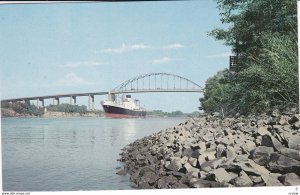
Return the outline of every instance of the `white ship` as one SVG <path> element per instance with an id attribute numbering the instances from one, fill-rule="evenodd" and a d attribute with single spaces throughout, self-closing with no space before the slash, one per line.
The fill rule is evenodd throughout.
<path id="1" fill-rule="evenodd" d="M 101 101 L 101 104 L 105 112 L 106 117 L 119 118 L 141 117 L 145 117 L 146 113 L 145 109 L 140 107 L 140 101 L 136 99 L 132 99 L 130 94 L 125 96 L 123 95 L 122 94 L 121 98 L 117 98 L 115 94 L 109 94 L 107 100 Z"/>

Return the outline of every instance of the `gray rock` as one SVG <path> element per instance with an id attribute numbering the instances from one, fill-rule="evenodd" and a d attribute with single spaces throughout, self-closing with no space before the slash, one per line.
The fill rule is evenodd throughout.
<path id="1" fill-rule="evenodd" d="M 123 170 L 119 170 L 116 174 L 121 175 L 126 175 L 128 171 L 127 169 L 121 169 Z"/>
<path id="2" fill-rule="evenodd" d="M 263 137 L 262 135 L 262 140 L 261 145 L 263 146 L 272 147 L 276 150 L 274 151 L 281 151 L 279 150 L 285 147 L 274 137 L 269 135 L 264 135 Z"/>
<path id="3" fill-rule="evenodd" d="M 176 183 L 172 185 L 172 188 L 176 189 L 180 189 L 189 188 L 189 186 L 185 184 L 178 182 L 176 182 Z"/>
<path id="4" fill-rule="evenodd" d="M 261 146 L 257 147 L 252 151 L 251 152 L 250 158 L 255 162 L 260 165 L 265 166 L 268 164 L 270 157 L 271 153 L 275 152 L 274 151 L 273 147 L 272 147 Z"/>
<path id="5" fill-rule="evenodd" d="M 250 154 L 250 150 L 251 151 L 256 148 L 256 145 L 253 141 L 245 140 L 243 144 L 241 146 L 243 152 L 247 154 Z"/>
<path id="6" fill-rule="evenodd" d="M 196 150 L 192 152 L 191 157 L 194 158 L 198 159 L 200 155 L 201 155 L 200 150 Z"/>
<path id="7" fill-rule="evenodd" d="M 280 125 L 288 125 L 289 124 L 288 121 L 289 120 L 288 117 L 283 115 L 284 116 L 279 116 L 278 119 L 277 123 Z"/>
<path id="8" fill-rule="evenodd" d="M 189 158 L 187 156 L 183 156 L 181 159 L 181 164 L 184 164 L 189 161 L 188 160 Z"/>
<path id="9" fill-rule="evenodd" d="M 154 189 L 154 187 L 149 184 L 150 183 L 140 181 L 138 184 L 137 188 L 142 189 Z"/>
<path id="10" fill-rule="evenodd" d="M 170 171 L 166 172 L 166 175 L 172 175 L 176 177 L 177 179 L 184 178 L 186 177 L 185 173 L 174 171 Z"/>
<path id="11" fill-rule="evenodd" d="M 182 162 L 180 158 L 174 157 L 171 161 L 169 165 L 166 165 L 166 168 L 169 170 L 175 171 L 179 171 L 182 167 Z"/>
<path id="12" fill-rule="evenodd" d="M 298 130 L 300 127 L 300 122 L 298 121 L 292 125 L 292 128 Z"/>
<path id="13" fill-rule="evenodd" d="M 237 155 L 234 160 L 236 162 L 248 161 L 249 155 L 245 154 L 243 155 Z"/>
<path id="14" fill-rule="evenodd" d="M 228 173 L 230 176 L 230 181 L 238 177 L 239 175 L 239 174 L 231 172 L 228 172 Z"/>
<path id="15" fill-rule="evenodd" d="M 294 159 L 300 161 L 300 151 L 298 150 L 296 150 L 288 148 L 284 148 L 280 149 L 279 153 L 283 155 Z"/>
<path id="16" fill-rule="evenodd" d="M 151 184 L 149 185 L 152 185 L 157 181 L 158 177 L 154 172 L 145 172 L 140 179 L 140 180 L 139 182 Z"/>
<path id="17" fill-rule="evenodd" d="M 199 143 L 200 148 L 200 152 L 202 152 L 206 151 L 206 146 L 205 142 L 201 141 Z"/>
<path id="18" fill-rule="evenodd" d="M 253 183 L 246 173 L 243 171 L 241 171 L 239 175 L 240 176 L 236 178 L 231 181 L 232 184 L 237 187 L 250 187 L 254 184 Z"/>
<path id="19" fill-rule="evenodd" d="M 278 178 L 281 183 L 286 186 L 299 186 L 300 184 L 300 177 L 294 173 L 286 173 L 288 174 L 283 175 Z"/>
<path id="20" fill-rule="evenodd" d="M 227 146 L 225 150 L 225 156 L 228 158 L 234 158 L 236 155 L 234 148 L 231 146 Z"/>
<path id="21" fill-rule="evenodd" d="M 293 116 L 288 120 L 289 124 L 292 124 L 300 120 L 299 119 L 295 114 L 294 116 Z"/>
<path id="22" fill-rule="evenodd" d="M 205 157 L 204 155 L 200 155 L 198 159 L 199 164 L 200 166 L 204 163 L 206 162 Z"/>
<path id="23" fill-rule="evenodd" d="M 295 134 L 295 135 L 292 133 L 288 132 L 284 132 L 284 137 L 285 137 L 289 148 L 297 150 L 300 150 L 300 136 L 299 134 Z"/>
<path id="24" fill-rule="evenodd" d="M 165 162 L 163 164 L 166 169 L 170 164 L 170 161 L 165 161 L 167 162 L 162 161 Z"/>
<path id="25" fill-rule="evenodd" d="M 276 153 L 272 153 L 270 157 L 269 165 L 269 169 L 273 172 L 286 173 L 290 172 L 294 172 L 298 174 L 300 174 L 300 161 L 290 158 L 281 154 Z"/>
<path id="26" fill-rule="evenodd" d="M 189 185 L 194 188 L 207 188 L 211 187 L 211 182 L 206 180 L 200 179 L 193 179 L 195 180 L 191 180 Z"/>
<path id="27" fill-rule="evenodd" d="M 220 143 L 226 146 L 234 146 L 234 140 L 233 139 L 228 137 L 225 137 L 221 139 Z"/>
<path id="28" fill-rule="evenodd" d="M 166 189 L 172 187 L 170 186 L 178 182 L 178 180 L 176 179 L 177 178 L 171 175 L 167 176 L 165 176 L 158 180 L 157 183 L 157 188 L 160 189 Z"/>
<path id="29" fill-rule="evenodd" d="M 270 135 L 272 134 L 268 131 L 268 127 L 261 126 L 263 127 L 259 127 L 257 131 L 258 134 L 262 136 L 266 135 Z"/>
<path id="30" fill-rule="evenodd" d="M 216 158 L 215 156 L 216 152 L 215 150 L 207 150 L 201 154 L 205 157 L 205 159 L 208 161 L 212 160 Z"/>
<path id="31" fill-rule="evenodd" d="M 208 173 L 209 172 L 201 171 L 199 173 L 199 177 L 203 179 L 205 179 L 207 177 Z"/>
<path id="32" fill-rule="evenodd" d="M 193 152 L 194 151 L 190 148 L 186 148 L 186 150 L 185 148 L 182 154 L 182 156 L 188 156 L 186 157 L 190 158 Z"/>
<path id="33" fill-rule="evenodd" d="M 233 164 L 233 166 L 238 166 L 234 168 L 237 170 L 237 169 L 235 168 L 240 167 L 238 168 L 244 171 L 249 175 L 259 176 L 263 174 L 267 175 L 271 172 L 268 170 L 263 166 L 261 166 L 255 163 L 253 160 L 249 159 L 247 161 L 243 161 L 239 162 Z M 233 172 L 235 172 L 234 169 Z"/>
<path id="34" fill-rule="evenodd" d="M 282 185 L 278 179 L 274 177 L 270 177 L 272 176 L 269 174 L 263 174 L 261 175 L 262 179 L 266 185 L 267 186 L 282 186 Z"/>
<path id="35" fill-rule="evenodd" d="M 196 175 L 197 175 L 196 177 L 198 177 L 198 174 L 200 171 L 199 169 L 192 167 L 189 163 L 185 163 L 183 167 L 186 169 L 187 173 L 192 173 Z"/>
<path id="36" fill-rule="evenodd" d="M 212 171 L 211 174 L 208 175 L 207 178 L 210 178 L 218 182 L 224 183 L 222 182 L 225 182 L 226 183 L 230 181 L 232 177 L 231 176 L 231 175 L 227 173 L 227 171 L 223 168 L 219 168 L 217 169 Z"/>
<path id="37" fill-rule="evenodd" d="M 195 158 L 192 157 L 188 159 L 188 162 L 194 167 L 198 166 L 197 165 L 198 160 Z"/>
<path id="38" fill-rule="evenodd" d="M 207 134 L 203 135 L 203 137 L 202 137 L 205 142 L 212 141 L 214 141 L 214 134 L 212 133 L 205 133 Z"/>
<path id="39" fill-rule="evenodd" d="M 217 158 L 221 157 L 225 155 L 225 146 L 221 144 L 220 143 L 217 147 L 217 149 L 216 154 Z"/>
<path id="40" fill-rule="evenodd" d="M 201 169 L 205 169 L 205 167 L 210 167 L 211 169 L 215 169 L 221 165 L 224 160 L 225 162 L 226 158 L 224 157 L 220 157 L 222 158 L 218 158 L 210 161 L 205 162 L 201 164 Z"/>
<path id="41" fill-rule="evenodd" d="M 254 184 L 262 183 L 263 181 L 261 177 L 262 176 L 249 176 L 250 180 L 251 179 Z"/>
<path id="42" fill-rule="evenodd" d="M 254 142 L 255 142 L 256 146 L 260 146 L 262 141 L 262 136 L 257 136 L 257 137 Z"/>
<path id="43" fill-rule="evenodd" d="M 200 168 L 202 169 L 201 170 L 208 173 L 213 169 L 209 166 L 204 166 Z"/>

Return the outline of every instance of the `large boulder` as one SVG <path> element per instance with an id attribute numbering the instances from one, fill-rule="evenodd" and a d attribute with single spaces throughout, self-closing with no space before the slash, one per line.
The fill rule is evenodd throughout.
<path id="1" fill-rule="evenodd" d="M 137 183 L 148 183 L 149 185 L 153 185 L 158 179 L 159 178 L 158 175 L 157 175 L 153 172 L 145 172 L 141 177 L 139 182 Z"/>
<path id="2" fill-rule="evenodd" d="M 269 168 L 272 172 L 286 173 L 290 172 L 294 172 L 300 175 L 300 161 L 298 161 L 296 160 L 281 154 L 275 153 L 273 153 L 270 155 Z"/>
<path id="3" fill-rule="evenodd" d="M 185 163 L 183 167 L 184 167 L 187 173 L 190 173 L 191 176 L 194 177 L 198 178 L 198 173 L 199 175 L 200 170 L 191 166 L 189 163 Z"/>
<path id="4" fill-rule="evenodd" d="M 205 157 L 205 159 L 208 161 L 212 160 L 216 158 L 215 156 L 216 152 L 216 150 L 212 149 L 213 150 L 210 149 L 208 150 L 207 150 L 201 154 Z"/>
<path id="5" fill-rule="evenodd" d="M 185 151 L 182 152 L 182 156 L 187 156 L 189 159 L 192 155 L 193 151 L 191 148 L 187 148 L 183 150 Z"/>
<path id="6" fill-rule="evenodd" d="M 288 116 L 282 115 L 283 116 L 279 116 L 277 122 L 279 125 L 288 125 L 289 124 L 288 120 L 289 120 Z"/>
<path id="7" fill-rule="evenodd" d="M 249 140 L 245 140 L 243 144 L 241 146 L 242 151 L 247 154 L 251 153 L 249 152 L 256 148 L 256 144 L 252 141 Z"/>
<path id="8" fill-rule="evenodd" d="M 289 173 L 285 174 L 281 176 L 278 178 L 281 183 L 286 186 L 299 186 L 300 184 L 300 177 L 294 173 Z"/>
<path id="9" fill-rule="evenodd" d="M 266 185 L 267 186 L 282 186 L 282 185 L 278 179 L 278 178 L 275 177 L 270 174 L 263 174 L 261 175 L 262 179 Z"/>
<path id="10" fill-rule="evenodd" d="M 285 147 L 274 137 L 270 135 L 263 135 L 262 138 L 261 145 L 263 146 L 272 147 L 276 150 L 274 151 L 281 151 L 279 150 Z"/>
<path id="11" fill-rule="evenodd" d="M 259 127 L 257 131 L 258 134 L 262 136 L 265 135 L 270 135 L 272 134 L 268 131 L 268 127 L 262 126 L 263 127 Z"/>
<path id="12" fill-rule="evenodd" d="M 300 161 L 300 151 L 298 150 L 296 150 L 288 148 L 283 148 L 278 152 L 281 154 L 294 159 Z"/>
<path id="13" fill-rule="evenodd" d="M 214 170 L 206 177 L 209 179 L 211 179 L 218 182 L 223 183 L 228 183 L 232 178 L 233 177 L 229 174 L 228 173 L 224 168 L 219 168 Z"/>
<path id="14" fill-rule="evenodd" d="M 194 167 L 196 167 L 198 162 L 199 161 L 195 158 L 192 157 L 188 159 L 188 162 Z"/>
<path id="15" fill-rule="evenodd" d="M 255 162 L 260 165 L 265 166 L 268 164 L 270 157 L 271 153 L 275 152 L 274 151 L 273 147 L 259 146 L 257 147 L 252 151 L 251 152 L 250 158 Z"/>
<path id="16" fill-rule="evenodd" d="M 225 156 L 228 158 L 234 158 L 236 155 L 234 148 L 231 146 L 227 146 L 225 150 Z"/>
<path id="17" fill-rule="evenodd" d="M 297 150 L 300 150 L 300 135 L 298 134 L 294 134 L 290 132 L 284 132 L 284 136 L 288 145 L 289 148 Z"/>
<path id="18" fill-rule="evenodd" d="M 264 167 L 265 166 L 260 166 L 260 165 L 255 163 L 253 160 L 249 159 L 245 160 L 247 161 L 242 161 L 229 164 L 223 164 L 220 166 L 224 168 L 228 171 L 234 172 L 235 173 L 239 173 L 242 171 L 246 172 L 248 176 L 249 175 L 259 176 L 263 174 L 268 174 L 271 172 Z"/>
<path id="19" fill-rule="evenodd" d="M 166 167 L 168 170 L 175 171 L 179 171 L 182 167 L 182 162 L 181 158 L 175 157 L 174 156 L 169 165 L 166 165 Z"/>
<path id="20" fill-rule="evenodd" d="M 224 156 L 225 152 L 225 146 L 221 144 L 220 143 L 217 147 L 217 149 L 216 154 L 217 158 Z"/>
<path id="21" fill-rule="evenodd" d="M 238 174 L 240 175 L 231 181 L 231 182 L 234 186 L 239 187 L 250 187 L 254 184 L 253 183 L 252 181 L 244 171 L 242 171 Z"/>
<path id="22" fill-rule="evenodd" d="M 220 157 L 222 158 L 218 158 L 210 161 L 207 161 L 201 164 L 201 169 L 205 169 L 206 167 L 210 167 L 211 169 L 215 169 L 221 165 L 224 160 L 225 162 L 226 158 L 224 157 Z"/>
<path id="23" fill-rule="evenodd" d="M 164 189 L 171 188 L 171 186 L 178 182 L 177 178 L 172 175 L 168 175 L 170 176 L 165 176 L 161 178 L 157 181 L 157 188 L 160 189 Z"/>

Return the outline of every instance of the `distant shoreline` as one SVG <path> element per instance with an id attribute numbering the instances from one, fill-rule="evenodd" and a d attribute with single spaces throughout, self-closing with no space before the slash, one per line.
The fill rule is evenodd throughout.
<path id="1" fill-rule="evenodd" d="M 102 112 L 102 114 L 98 114 L 90 112 L 86 113 L 72 112 L 74 113 L 62 112 L 48 111 L 44 113 L 41 115 L 37 115 L 23 114 L 17 113 L 10 109 L 2 108 L 1 109 L 1 118 L 58 118 L 77 117 L 96 117 L 105 118 L 105 116 Z M 152 115 L 146 115 L 146 118 L 172 118 L 176 117 L 176 118 L 180 117 L 184 118 L 188 118 L 190 116 L 170 116 Z"/>

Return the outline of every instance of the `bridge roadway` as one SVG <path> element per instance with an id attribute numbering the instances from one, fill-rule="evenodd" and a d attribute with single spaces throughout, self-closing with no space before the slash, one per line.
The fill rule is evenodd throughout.
<path id="1" fill-rule="evenodd" d="M 203 92 L 203 89 L 162 89 L 156 88 L 158 89 L 140 89 L 134 90 L 136 89 L 126 90 L 119 90 L 108 92 L 103 92 L 83 93 L 62 94 L 60 94 L 43 96 L 23 97 L 19 98 L 5 99 L 1 100 L 1 102 L 7 102 L 9 103 L 21 101 L 22 102 L 28 102 L 32 100 L 37 100 L 37 106 L 39 106 L 39 102 L 41 101 L 42 105 L 40 106 L 44 107 L 44 100 L 47 99 L 53 99 L 53 104 L 59 105 L 59 99 L 62 98 L 66 97 L 70 97 L 70 104 L 72 105 L 76 104 L 76 98 L 80 96 L 87 96 L 89 97 L 88 102 L 88 109 L 90 110 L 94 110 L 94 96 L 97 95 L 106 95 L 110 93 L 114 94 L 131 93 L 137 93 L 158 92 Z"/>
<path id="2" fill-rule="evenodd" d="M 37 106 L 39 106 L 39 101 L 43 102 L 42 103 L 42 107 L 44 107 L 44 100 L 47 99 L 53 99 L 53 103 L 54 105 L 56 100 L 56 104 L 59 104 L 59 98 L 70 97 L 70 103 L 71 105 L 76 104 L 76 97 L 83 96 L 88 96 L 89 98 L 88 105 L 88 109 L 90 110 L 94 110 L 94 96 L 97 95 L 106 95 L 110 92 L 94 92 L 92 93 L 81 93 L 63 94 L 52 95 L 42 96 L 24 97 L 19 98 L 5 99 L 1 100 L 1 102 L 19 102 L 17 101 L 27 102 L 31 100 L 37 100 Z"/>

